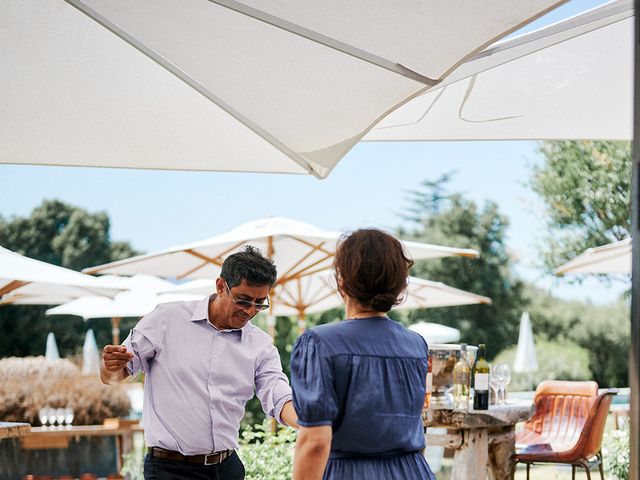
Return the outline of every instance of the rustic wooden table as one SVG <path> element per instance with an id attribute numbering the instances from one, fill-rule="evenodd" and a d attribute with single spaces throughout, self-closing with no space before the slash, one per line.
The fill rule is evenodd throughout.
<path id="1" fill-rule="evenodd" d="M 26 423 L 0 422 L 0 439 L 19 437 L 30 434 L 31 429 L 30 424 Z"/>
<path id="2" fill-rule="evenodd" d="M 451 476 L 451 480 L 501 480 L 510 479 L 515 466 L 511 458 L 515 450 L 515 424 L 530 419 L 534 412 L 534 406 L 529 403 L 511 403 L 504 405 L 491 406 L 489 410 L 471 410 L 467 412 L 457 412 L 450 409 L 433 409 L 428 412 L 426 427 L 442 427 L 449 429 L 447 434 L 430 434 L 427 428 L 427 445 L 437 445 L 455 449 L 453 468 Z"/>

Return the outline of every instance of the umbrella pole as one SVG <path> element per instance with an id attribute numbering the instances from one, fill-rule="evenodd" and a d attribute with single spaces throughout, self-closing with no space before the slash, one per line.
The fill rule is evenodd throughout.
<path id="1" fill-rule="evenodd" d="M 298 319 L 297 323 L 299 335 L 301 335 L 306 330 L 306 326 L 305 309 L 301 307 L 298 311 Z"/>
<path id="2" fill-rule="evenodd" d="M 113 317 L 112 319 L 111 317 L 112 335 L 112 344 L 115 345 L 119 345 L 120 343 L 120 337 L 119 330 L 121 318 L 119 317 Z"/>

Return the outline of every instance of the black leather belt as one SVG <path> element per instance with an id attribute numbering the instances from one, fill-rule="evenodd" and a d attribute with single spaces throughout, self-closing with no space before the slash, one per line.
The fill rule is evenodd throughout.
<path id="1" fill-rule="evenodd" d="M 157 447 L 148 447 L 148 454 L 152 457 L 190 463 L 194 463 L 204 465 L 215 465 L 221 463 L 233 454 L 235 450 L 224 450 L 208 454 L 196 455 L 184 455 L 179 452 L 164 449 Z"/>

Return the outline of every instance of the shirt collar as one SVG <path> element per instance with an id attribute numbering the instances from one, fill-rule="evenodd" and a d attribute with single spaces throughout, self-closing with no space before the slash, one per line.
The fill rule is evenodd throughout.
<path id="1" fill-rule="evenodd" d="M 209 304 L 217 295 L 215 293 L 201 300 L 196 306 L 190 319 L 193 322 L 206 320 L 214 328 L 212 323 L 210 322 L 209 313 Z M 220 331 L 227 332 L 239 332 L 240 340 L 242 340 L 245 334 L 251 326 L 251 321 L 248 321 L 243 328 L 239 329 L 225 329 Z"/>

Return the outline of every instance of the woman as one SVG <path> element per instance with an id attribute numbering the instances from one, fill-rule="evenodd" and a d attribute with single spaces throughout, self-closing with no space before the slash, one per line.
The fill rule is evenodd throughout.
<path id="1" fill-rule="evenodd" d="M 304 333 L 295 344 L 291 360 L 291 375 L 294 405 L 300 427 L 296 447 L 293 480 L 330 479 L 353 480 L 400 479 L 435 479 L 420 450 L 425 446 L 421 416 L 424 398 L 428 348 L 422 337 L 388 318 L 385 313 L 399 303 L 407 285 L 408 272 L 413 262 L 407 258 L 399 241 L 390 235 L 378 230 L 367 229 L 357 231 L 342 238 L 337 249 L 334 265 L 338 289 L 345 303 L 346 321 L 319 326 Z"/>

